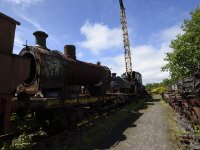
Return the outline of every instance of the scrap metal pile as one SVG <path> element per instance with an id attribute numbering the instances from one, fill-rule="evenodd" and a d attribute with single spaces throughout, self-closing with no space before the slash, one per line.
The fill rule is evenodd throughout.
<path id="1" fill-rule="evenodd" d="M 194 76 L 185 78 L 179 81 L 175 84 L 168 86 L 168 91 L 169 92 L 165 93 L 165 99 L 171 106 L 171 107 L 189 120 L 190 120 L 192 124 L 200 124 L 200 75 L 198 71 Z"/>

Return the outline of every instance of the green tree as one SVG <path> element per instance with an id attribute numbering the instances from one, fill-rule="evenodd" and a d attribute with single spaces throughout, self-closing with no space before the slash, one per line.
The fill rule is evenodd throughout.
<path id="1" fill-rule="evenodd" d="M 150 83 L 145 85 L 145 89 L 150 92 L 151 90 L 160 86 L 160 83 Z"/>
<path id="2" fill-rule="evenodd" d="M 198 7 L 193 11 L 191 13 L 191 19 L 185 19 L 183 24 L 181 28 L 185 32 L 181 35 L 177 35 L 176 39 L 171 41 L 170 47 L 174 50 L 170 53 L 166 53 L 166 58 L 164 60 L 169 62 L 164 66 L 162 67 L 162 71 L 169 71 L 170 75 L 173 81 L 174 80 L 180 79 L 182 78 L 193 75 L 197 70 L 200 70 L 200 7 Z"/>
<path id="3" fill-rule="evenodd" d="M 168 78 L 164 79 L 163 78 L 162 85 L 162 86 L 167 87 L 169 85 L 174 83 L 175 82 L 171 79 L 166 79 Z"/>

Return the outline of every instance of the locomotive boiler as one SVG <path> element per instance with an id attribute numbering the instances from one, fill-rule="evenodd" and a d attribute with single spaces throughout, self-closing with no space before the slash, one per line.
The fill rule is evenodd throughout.
<path id="1" fill-rule="evenodd" d="M 133 87 L 133 83 L 130 82 L 126 80 L 119 76 L 116 76 L 116 73 L 112 73 L 110 87 L 112 92 L 115 93 L 130 93 L 134 91 L 131 91 Z"/>
<path id="2" fill-rule="evenodd" d="M 36 46 L 26 46 L 21 50 L 20 55 L 27 57 L 31 59 L 30 75 L 24 83 L 19 85 L 17 89 L 17 93 L 25 93 L 35 95 L 39 95 L 43 97 L 54 97 L 67 98 L 74 94 L 79 94 L 81 90 L 87 92 L 91 95 L 96 95 L 105 94 L 110 82 L 111 74 L 109 68 L 100 65 L 100 63 L 94 64 L 80 61 L 76 59 L 76 50 L 74 45 L 65 45 L 64 50 L 64 55 L 59 51 L 55 50 L 51 50 L 46 47 L 46 38 L 49 36 L 44 32 L 39 31 L 32 33 L 35 37 L 36 41 Z"/>

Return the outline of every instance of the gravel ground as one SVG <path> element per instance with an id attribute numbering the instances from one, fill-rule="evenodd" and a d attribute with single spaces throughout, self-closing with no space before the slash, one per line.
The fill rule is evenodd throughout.
<path id="1" fill-rule="evenodd" d="M 97 149 L 106 149 L 127 150 L 174 150 L 178 149 L 176 145 L 170 137 L 171 136 L 169 130 L 169 123 L 165 112 L 165 108 L 162 107 L 159 101 L 154 101 L 156 102 L 149 102 L 148 104 L 148 108 L 142 110 L 138 113 L 142 114 L 138 120 L 134 122 L 131 122 L 132 126 L 128 120 L 122 124 L 129 124 L 127 128 L 123 130 L 123 133 L 120 128 L 124 128 L 121 126 L 118 128 L 113 130 L 106 138 L 101 141 L 99 141 L 99 144 L 94 148 Z M 137 112 L 131 112 L 133 113 L 138 114 Z M 117 133 L 120 132 L 120 134 Z"/>
<path id="2" fill-rule="evenodd" d="M 178 149 L 177 144 L 172 137 L 172 132 L 170 124 L 169 115 L 174 117 L 174 112 L 172 112 L 168 105 L 163 105 L 163 103 L 155 100 L 156 101 L 145 102 L 142 106 L 140 112 L 135 112 L 131 110 L 133 110 L 132 105 L 125 107 L 112 115 L 93 123 L 95 124 L 86 130 L 70 132 L 68 134 L 61 136 L 53 142 L 41 144 L 39 147 L 35 147 L 32 149 L 67 149 L 74 150 L 78 149 L 83 150 L 111 149 L 118 150 L 174 150 Z M 116 126 L 113 126 L 112 121 L 116 122 Z M 118 116 L 119 122 L 116 119 Z"/>

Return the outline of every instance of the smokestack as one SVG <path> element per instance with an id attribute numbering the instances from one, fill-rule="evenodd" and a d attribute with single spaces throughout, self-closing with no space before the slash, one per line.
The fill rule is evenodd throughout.
<path id="1" fill-rule="evenodd" d="M 111 73 L 112 77 L 116 77 L 116 73 L 112 73 L 112 75 Z"/>
<path id="2" fill-rule="evenodd" d="M 75 60 L 76 60 L 76 47 L 73 45 L 65 45 L 64 48 L 64 54 L 66 58 L 71 58 Z"/>
<path id="3" fill-rule="evenodd" d="M 46 44 L 46 39 L 48 36 L 45 32 L 41 31 L 37 31 L 32 34 L 35 36 L 35 46 L 39 46 L 39 47 L 47 49 Z"/>
<path id="4" fill-rule="evenodd" d="M 96 64 L 100 66 L 101 64 L 100 60 L 99 62 L 98 60 Z"/>

